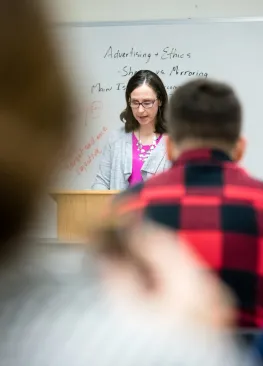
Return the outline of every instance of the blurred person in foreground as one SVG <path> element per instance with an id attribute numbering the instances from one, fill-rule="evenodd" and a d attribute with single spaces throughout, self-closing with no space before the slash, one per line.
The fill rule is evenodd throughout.
<path id="1" fill-rule="evenodd" d="M 170 229 L 175 230 L 180 236 L 184 237 L 211 269 L 215 271 L 233 292 L 237 300 L 238 310 L 238 323 L 241 327 L 258 328 L 263 327 L 263 183 L 252 177 L 238 165 L 245 151 L 245 140 L 242 136 L 242 114 L 241 105 L 235 93 L 231 87 L 223 83 L 211 80 L 198 79 L 190 81 L 178 88 L 170 99 L 168 115 L 168 130 L 167 149 L 168 155 L 173 164 L 169 170 L 140 185 L 135 186 L 118 197 L 115 208 L 122 217 L 126 214 L 145 217 Z"/>
<path id="2" fill-rule="evenodd" d="M 1 219 L 0 242 L 0 353 L 1 365 L 8 366 L 55 366 L 155 365 L 246 365 L 250 363 L 235 342 L 230 330 L 232 315 L 231 302 L 214 279 L 201 273 L 193 257 L 184 250 L 182 244 L 174 245 L 174 237 L 160 230 L 136 227 L 136 236 L 132 228 L 111 230 L 101 229 L 95 237 L 98 246 L 90 244 L 90 248 L 80 245 L 50 245 L 31 242 L 25 233 L 26 223 L 46 186 L 58 153 L 66 144 L 72 116 L 71 97 L 60 63 L 55 53 L 56 46 L 52 39 L 37 0 L 1 0 L 0 5 L 0 212 Z M 202 291 L 202 297 L 192 295 Z M 179 279 L 183 275 L 186 286 Z M 200 320 L 192 324 L 192 319 Z"/>

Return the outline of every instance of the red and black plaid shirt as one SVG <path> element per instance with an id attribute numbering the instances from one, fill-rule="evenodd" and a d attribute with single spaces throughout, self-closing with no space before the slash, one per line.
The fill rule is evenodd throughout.
<path id="1" fill-rule="evenodd" d="M 224 282 L 233 290 L 239 303 L 240 326 L 247 327 L 263 327 L 263 183 L 251 177 L 224 153 L 217 150 L 199 149 L 183 153 L 171 169 L 149 180 L 130 189 L 118 196 L 116 203 L 119 213 L 123 214 L 138 211 L 146 217 L 175 230 L 189 241 L 201 255 L 210 267 L 216 271 Z"/>

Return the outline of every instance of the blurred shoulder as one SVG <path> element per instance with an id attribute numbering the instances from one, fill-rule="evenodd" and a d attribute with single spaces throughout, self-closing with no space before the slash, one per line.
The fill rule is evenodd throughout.
<path id="1" fill-rule="evenodd" d="M 15 263 L 16 268 L 20 268 L 22 273 L 27 276 L 29 275 L 39 277 L 40 274 L 49 279 L 53 278 L 54 284 L 59 282 L 58 279 L 60 278 L 64 280 L 67 277 L 78 280 L 81 278 L 86 278 L 87 274 L 91 277 L 97 273 L 97 263 L 89 247 L 79 242 L 61 242 L 56 239 L 37 239 L 28 235 L 20 241 L 24 249 L 23 253 L 20 254 L 19 259 Z M 29 268 L 31 273 L 27 273 Z"/>

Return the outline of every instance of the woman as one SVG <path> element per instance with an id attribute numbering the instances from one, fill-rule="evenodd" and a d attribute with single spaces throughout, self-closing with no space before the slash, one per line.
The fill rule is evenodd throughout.
<path id="1" fill-rule="evenodd" d="M 143 70 L 138 72 L 129 80 L 126 91 L 126 109 L 121 113 L 120 118 L 125 124 L 125 126 L 111 135 L 105 148 L 103 154 L 95 180 L 92 188 L 98 190 L 124 190 L 129 186 L 145 180 L 158 173 L 163 171 L 169 167 L 169 163 L 166 157 L 165 141 L 164 136 L 166 132 L 166 122 L 164 114 L 168 100 L 166 90 L 161 80 L 153 71 Z"/>

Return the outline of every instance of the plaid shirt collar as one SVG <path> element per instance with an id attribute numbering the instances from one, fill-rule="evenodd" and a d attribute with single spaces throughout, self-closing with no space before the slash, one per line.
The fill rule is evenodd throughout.
<path id="1" fill-rule="evenodd" d="M 202 148 L 198 149 L 194 149 L 188 150 L 182 153 L 174 163 L 173 165 L 183 164 L 187 163 L 200 162 L 232 162 L 232 160 L 229 155 L 227 155 L 224 151 L 216 149 Z"/>

